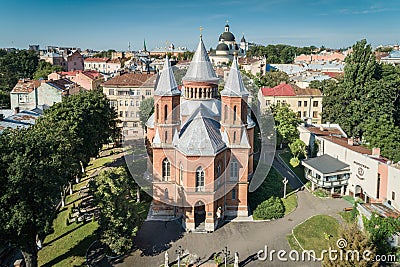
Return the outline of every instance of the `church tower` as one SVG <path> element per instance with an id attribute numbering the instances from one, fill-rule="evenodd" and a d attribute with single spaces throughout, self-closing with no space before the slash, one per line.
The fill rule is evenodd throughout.
<path id="1" fill-rule="evenodd" d="M 155 129 L 155 133 L 153 145 L 165 147 L 172 145 L 174 134 L 180 130 L 180 111 L 179 106 L 181 93 L 177 85 L 171 66 L 168 56 L 167 56 L 160 76 L 158 82 L 154 95 L 155 115 L 154 121 Z"/>

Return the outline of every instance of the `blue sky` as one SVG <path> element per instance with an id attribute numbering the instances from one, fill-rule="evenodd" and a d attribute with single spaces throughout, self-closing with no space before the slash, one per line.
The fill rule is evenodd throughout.
<path id="1" fill-rule="evenodd" d="M 145 37 L 148 50 L 171 42 L 178 46 L 186 46 L 190 49 L 194 49 L 198 41 L 199 27 L 203 27 L 203 39 L 207 48 L 214 47 L 218 44 L 218 36 L 223 30 L 227 19 L 238 42 L 244 32 L 248 41 L 260 44 L 275 44 L 279 43 L 303 46 L 313 45 L 339 48 L 352 45 L 355 41 L 365 38 L 374 46 L 382 44 L 392 44 L 400 42 L 400 1 L 396 0 L 256 0 L 240 1 L 236 0 L 170 1 L 153 0 L 149 1 L 60 0 L 56 1 L 42 0 L 33 1 L 19 0 L 0 0 L 0 47 L 14 47 L 25 48 L 30 44 L 70 46 L 85 48 L 127 50 L 129 41 L 133 50 L 141 49 Z"/>

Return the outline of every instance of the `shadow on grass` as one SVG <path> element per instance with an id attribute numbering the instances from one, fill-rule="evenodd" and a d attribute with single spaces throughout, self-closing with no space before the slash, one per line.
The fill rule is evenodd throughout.
<path id="1" fill-rule="evenodd" d="M 78 229 L 82 227 L 83 225 L 84 227 L 84 223 L 81 223 L 77 226 L 79 227 L 76 227 L 66 232 L 52 240 L 43 244 L 43 246 L 47 246 L 64 237 L 68 235 Z"/>
<path id="2" fill-rule="evenodd" d="M 50 267 L 55 265 L 66 259 L 74 256 L 85 257 L 87 248 L 89 247 L 91 243 L 95 241 L 97 238 L 96 232 L 91 235 L 87 236 L 72 248 L 66 253 L 55 258 L 41 266 L 44 267 Z M 87 264 L 83 265 L 86 266 L 86 265 Z"/>

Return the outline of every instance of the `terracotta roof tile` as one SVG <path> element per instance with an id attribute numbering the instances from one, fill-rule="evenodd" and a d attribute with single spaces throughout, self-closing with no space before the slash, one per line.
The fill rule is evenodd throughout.
<path id="1" fill-rule="evenodd" d="M 41 85 L 41 81 L 37 80 L 19 80 L 17 84 L 14 87 L 11 93 L 29 93 L 33 91 L 35 89 L 33 88 L 37 88 Z"/>
<path id="2" fill-rule="evenodd" d="M 133 73 L 128 73 L 118 76 L 117 76 L 109 80 L 102 84 L 104 86 L 118 86 L 135 87 L 146 86 L 153 87 L 157 78 L 157 75 L 153 74 Z"/>
<path id="3" fill-rule="evenodd" d="M 87 58 L 83 60 L 86 62 L 98 62 L 103 63 L 108 61 L 110 59 L 108 58 Z"/>
<path id="4" fill-rule="evenodd" d="M 321 96 L 322 94 L 320 90 L 318 89 L 309 88 L 303 89 L 295 85 L 288 84 L 284 83 L 283 83 L 271 88 L 267 88 L 265 87 L 261 88 L 261 89 L 263 96 L 300 96 L 304 95 L 309 96 Z"/>

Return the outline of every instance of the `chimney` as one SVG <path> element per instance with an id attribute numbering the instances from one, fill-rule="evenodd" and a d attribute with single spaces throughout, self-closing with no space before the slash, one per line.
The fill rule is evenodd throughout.
<path id="1" fill-rule="evenodd" d="M 374 147 L 373 149 L 372 147 L 372 156 L 378 158 L 380 157 L 380 148 L 378 148 Z"/>
<path id="2" fill-rule="evenodd" d="M 348 145 L 353 146 L 354 145 L 354 141 L 353 138 L 348 138 Z"/>
<path id="3" fill-rule="evenodd" d="M 15 107 L 14 110 L 14 114 L 16 114 L 20 112 L 20 108 L 19 107 Z"/>

